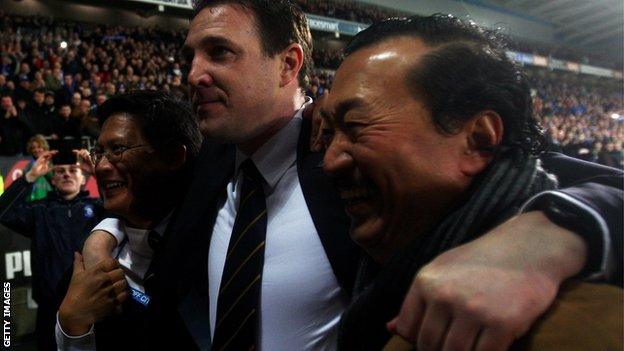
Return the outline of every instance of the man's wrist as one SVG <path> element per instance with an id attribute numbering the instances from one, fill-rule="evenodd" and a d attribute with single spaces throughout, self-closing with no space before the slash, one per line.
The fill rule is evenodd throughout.
<path id="1" fill-rule="evenodd" d="M 560 283 L 568 278 L 577 274 L 581 271 L 585 264 L 587 253 L 587 246 L 584 240 L 573 232 L 553 222 L 541 211 L 533 211 L 522 214 L 524 216 L 529 216 L 534 220 L 535 228 L 541 229 L 540 238 L 534 238 L 540 240 L 542 246 L 548 249 L 547 254 L 543 256 L 544 259 L 538 263 L 542 271 L 546 272 L 554 279 Z"/>
<path id="2" fill-rule="evenodd" d="M 68 311 L 62 304 L 58 313 L 58 317 L 59 325 L 64 333 L 69 336 L 78 336 L 86 334 L 89 332 L 93 324 L 93 323 L 86 318 L 75 313 L 68 312 Z"/>
<path id="3" fill-rule="evenodd" d="M 28 171 L 25 175 L 25 180 L 29 183 L 34 183 L 38 177 L 32 174 L 32 171 Z"/>
<path id="4" fill-rule="evenodd" d="M 607 226 L 600 222 L 601 217 L 597 214 L 592 214 L 592 210 L 577 200 L 566 194 L 560 192 L 552 191 L 538 195 L 525 204 L 523 211 L 540 211 L 547 217 L 550 222 L 573 233 L 578 237 L 582 239 L 586 246 L 586 261 L 581 272 L 576 273 L 582 277 L 598 274 L 603 275 L 605 270 L 608 246 L 605 242 L 609 237 Z"/>

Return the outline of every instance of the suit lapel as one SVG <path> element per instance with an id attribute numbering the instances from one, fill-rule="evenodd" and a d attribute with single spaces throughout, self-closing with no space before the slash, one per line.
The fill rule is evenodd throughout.
<path id="1" fill-rule="evenodd" d="M 186 197 L 180 208 L 179 213 L 172 227 L 165 254 L 166 263 L 164 269 L 168 272 L 166 281 L 171 282 L 174 289 L 172 296 L 176 302 L 177 308 L 191 335 L 201 350 L 208 349 L 210 345 L 208 299 L 207 258 L 210 240 L 217 213 L 225 197 L 226 185 L 233 171 L 235 150 L 233 146 L 209 143 L 205 141 L 202 147 L 195 170 L 193 178 Z"/>
<path id="2" fill-rule="evenodd" d="M 331 180 L 322 170 L 323 153 L 310 151 L 309 144 L 311 129 L 311 120 L 304 118 L 298 143 L 297 158 L 298 175 L 305 199 L 316 229 L 334 272 L 342 288 L 351 296 L 355 279 L 355 275 L 360 255 L 360 250 L 349 237 L 348 233 L 350 221 L 345 212 L 343 204 Z"/>

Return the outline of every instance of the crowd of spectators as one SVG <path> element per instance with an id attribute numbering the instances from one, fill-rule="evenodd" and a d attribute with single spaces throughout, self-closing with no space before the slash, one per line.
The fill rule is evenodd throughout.
<path id="1" fill-rule="evenodd" d="M 181 96 L 187 96 L 186 71 L 187 64 L 178 52 L 185 33 L 179 31 L 97 25 L 48 18 L 11 16 L 2 14 L 0 18 L 0 126 L 0 155 L 13 155 L 26 152 L 26 142 L 31 136 L 40 134 L 50 139 L 67 138 L 95 138 L 100 133 L 93 113 L 110 95 L 135 89 L 156 89 L 168 91 Z M 621 168 L 623 160 L 622 149 L 624 138 L 623 118 L 611 118 L 616 114 L 622 114 L 622 92 L 617 82 L 605 85 L 589 84 L 591 79 L 572 74 L 564 75 L 542 70 L 529 72 L 535 92 L 535 112 L 555 145 L 564 153 Z M 313 57 L 318 70 L 312 76 L 305 92 L 313 98 L 319 98 L 330 89 L 333 81 L 332 70 L 337 68 L 341 59 L 341 50 L 315 50 Z M 310 12 L 327 11 L 326 15 L 338 17 L 345 12 L 350 2 L 305 1 L 306 10 Z M 362 21 L 358 11 L 353 11 L 350 18 Z M 380 10 L 379 16 L 384 17 L 389 15 Z"/>
<path id="2" fill-rule="evenodd" d="M 365 4 L 353 1 L 337 0 L 339 1 L 329 0 L 298 0 L 297 2 L 306 13 L 316 14 L 332 18 L 337 18 L 360 23 L 369 24 L 382 20 L 389 17 L 404 16 L 407 14 L 398 11 L 369 4 Z"/>
<path id="3" fill-rule="evenodd" d="M 543 71 L 528 71 L 534 93 L 534 113 L 540 121 L 555 149 L 571 156 L 619 168 L 624 168 L 623 150 L 624 138 L 624 102 L 621 82 L 603 80 L 584 77 L 568 73 L 549 72 Z"/>
<path id="4" fill-rule="evenodd" d="M 313 53 L 313 59 L 316 66 L 328 69 L 336 70 L 340 64 L 342 57 L 342 51 L 338 49 L 327 49 L 321 50 L 315 49 Z"/>
<path id="5" fill-rule="evenodd" d="M 187 94 L 183 78 L 186 74 L 177 60 L 177 52 L 185 37 L 182 31 L 161 31 L 153 29 L 99 26 L 48 18 L 11 16 L 2 14 L 0 18 L 0 93 L 2 97 L 0 108 L 0 155 L 11 155 L 25 151 L 25 141 L 32 135 L 40 134 L 52 139 L 71 137 L 78 138 L 82 136 L 95 137 L 98 133 L 97 123 L 92 112 L 111 95 L 135 89 L 160 89 L 183 95 Z"/>

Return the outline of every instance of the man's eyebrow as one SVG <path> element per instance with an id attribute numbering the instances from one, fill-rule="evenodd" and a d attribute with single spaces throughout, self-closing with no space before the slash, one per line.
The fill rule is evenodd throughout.
<path id="1" fill-rule="evenodd" d="M 225 46 L 232 46 L 237 48 L 238 46 L 234 44 L 231 40 L 224 36 L 218 35 L 207 35 L 201 38 L 198 43 L 197 47 L 205 47 L 209 45 L 214 46 L 222 45 Z M 193 53 L 194 49 L 190 45 L 185 42 L 181 48 L 180 51 L 181 54 L 189 56 Z"/>
<path id="2" fill-rule="evenodd" d="M 348 111 L 366 106 L 366 101 L 360 98 L 350 98 L 345 100 L 338 103 L 334 111 L 334 120 L 339 123 L 342 123 L 344 119 L 344 116 Z"/>

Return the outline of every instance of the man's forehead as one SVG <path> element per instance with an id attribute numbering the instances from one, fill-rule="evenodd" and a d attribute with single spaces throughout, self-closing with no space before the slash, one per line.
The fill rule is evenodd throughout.
<path id="1" fill-rule="evenodd" d="M 399 84 L 403 87 L 405 77 L 414 66 L 430 49 L 420 38 L 409 36 L 401 36 L 384 40 L 379 43 L 364 47 L 352 53 L 342 62 L 337 71 L 333 83 L 333 87 L 328 99 L 328 106 L 333 106 L 335 101 L 340 101 L 363 95 L 368 95 L 371 90 L 386 91 L 390 89 L 400 89 Z"/>
<path id="2" fill-rule="evenodd" d="M 78 170 L 80 169 L 79 165 L 75 164 L 70 164 L 72 165 L 57 165 L 53 166 L 53 171 L 58 172 L 58 171 L 73 170 Z"/>
<path id="3" fill-rule="evenodd" d="M 230 34 L 233 32 L 241 32 L 246 29 L 255 28 L 255 18 L 252 12 L 241 5 L 226 3 L 213 6 L 208 6 L 200 11 L 192 20 L 190 25 L 188 34 L 185 42 L 185 46 L 189 46 L 196 45 L 195 41 L 200 40 L 203 34 L 212 33 L 217 34 L 223 32 Z M 255 35 L 256 33 L 246 32 L 245 35 Z M 245 26 L 246 23 L 251 25 Z"/>
<path id="4" fill-rule="evenodd" d="M 398 65 L 402 66 L 415 64 L 420 58 L 431 50 L 431 47 L 427 46 L 422 39 L 412 36 L 399 36 L 386 39 L 374 44 L 360 48 L 349 55 L 338 68 L 353 66 L 357 69 L 367 68 L 378 69 L 382 72 L 387 72 Z"/>

